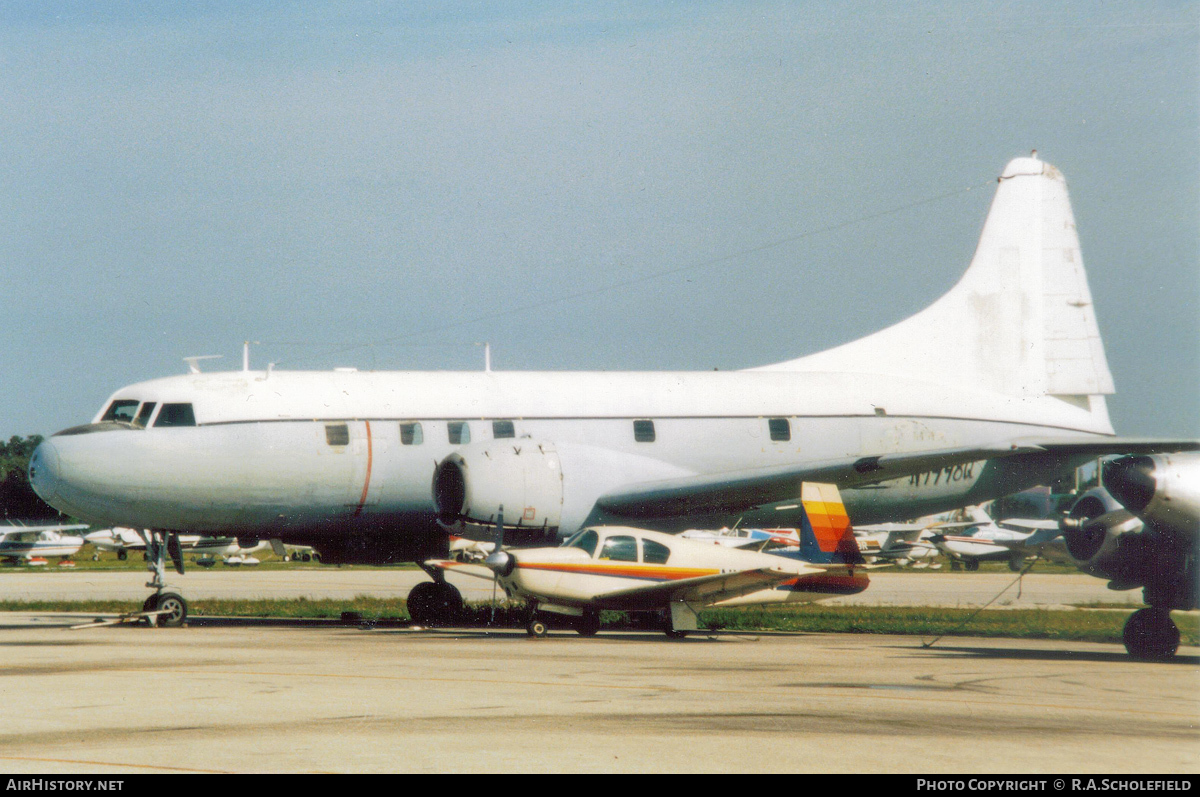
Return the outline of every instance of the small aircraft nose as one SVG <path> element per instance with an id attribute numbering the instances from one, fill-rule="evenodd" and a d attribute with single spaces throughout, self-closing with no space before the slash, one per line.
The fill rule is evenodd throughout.
<path id="1" fill-rule="evenodd" d="M 52 501 L 58 489 L 60 478 L 60 465 L 58 453 L 53 443 L 48 440 L 42 442 L 35 450 L 30 460 L 29 469 L 29 479 L 31 487 L 42 500 L 48 503 Z"/>
<path id="2" fill-rule="evenodd" d="M 1145 509 L 1155 494 L 1157 487 L 1157 481 L 1155 475 L 1155 463 L 1151 457 L 1143 455 L 1133 455 L 1124 457 L 1104 465 L 1103 472 L 1104 487 L 1127 509 L 1135 514 Z"/>

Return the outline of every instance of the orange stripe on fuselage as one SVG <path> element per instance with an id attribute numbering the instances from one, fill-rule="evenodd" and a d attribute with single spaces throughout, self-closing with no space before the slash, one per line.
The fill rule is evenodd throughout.
<path id="1" fill-rule="evenodd" d="M 517 568 L 611 577 L 649 579 L 662 581 L 684 579 L 717 574 L 721 572 L 717 569 L 677 568 L 648 565 L 639 565 L 634 563 L 606 565 L 593 564 L 553 563 L 523 562 L 517 561 Z"/>

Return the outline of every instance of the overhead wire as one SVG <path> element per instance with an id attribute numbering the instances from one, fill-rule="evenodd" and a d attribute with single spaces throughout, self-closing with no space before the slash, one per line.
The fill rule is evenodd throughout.
<path id="1" fill-rule="evenodd" d="M 399 341 L 422 335 L 445 332 L 485 321 L 500 319 L 513 314 L 557 305 L 666 278 L 687 272 L 703 269 L 783 246 L 814 236 L 836 231 L 971 192 L 981 188 L 994 186 L 995 178 L 981 184 L 976 184 L 857 217 L 774 240 L 766 243 L 675 267 L 594 287 L 495 311 L 479 314 L 465 319 L 375 340 L 341 346 L 290 361 L 293 364 L 378 346 L 392 345 Z M 294 343 L 280 345 L 303 345 Z"/>

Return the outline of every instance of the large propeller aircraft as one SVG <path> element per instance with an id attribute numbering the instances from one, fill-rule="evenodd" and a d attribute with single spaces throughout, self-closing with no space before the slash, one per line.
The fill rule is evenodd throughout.
<path id="1" fill-rule="evenodd" d="M 501 505 L 510 509 L 513 541 L 545 545 L 587 527 L 621 525 L 667 532 L 724 526 L 797 527 L 800 519 L 799 485 L 803 482 L 836 483 L 854 524 L 900 520 L 980 503 L 1063 477 L 1100 454 L 1195 450 L 1195 442 L 1116 438 L 1104 402 L 1114 388 L 1101 341 L 1064 178 L 1057 169 L 1033 156 L 1014 159 L 1003 170 L 972 262 L 957 285 L 926 309 L 880 332 L 823 352 L 742 371 L 646 372 L 367 372 L 343 367 L 330 372 L 243 371 L 186 374 L 129 385 L 115 392 L 89 423 L 60 431 L 43 442 L 30 459 L 30 484 L 47 504 L 93 524 L 150 529 L 155 573 L 149 605 L 166 593 L 165 561 L 181 534 L 234 535 L 247 544 L 263 538 L 316 548 L 325 562 L 385 563 L 446 558 L 450 533 L 495 525 Z M 419 604 L 454 607 L 462 598 L 437 567 L 425 567 L 432 579 L 409 596 Z M 1174 578 L 1186 561 L 1162 546 L 1156 571 Z"/>

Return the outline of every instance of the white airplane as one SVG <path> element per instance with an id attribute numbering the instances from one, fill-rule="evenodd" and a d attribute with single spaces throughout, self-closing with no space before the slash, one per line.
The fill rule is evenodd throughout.
<path id="1" fill-rule="evenodd" d="M 762 551 L 781 551 L 798 550 L 800 546 L 800 528 L 777 528 L 765 529 L 738 527 L 731 528 L 725 527 L 717 530 L 690 529 L 678 534 L 682 538 L 742 549 Z"/>
<path id="2" fill-rule="evenodd" d="M 1177 453 L 1152 456 L 1128 456 L 1104 465 L 1102 479 L 1105 490 L 1090 491 L 1076 503 L 1062 525 L 1066 547 L 1072 560 L 1086 573 L 1109 580 L 1110 590 L 1142 589 L 1146 607 L 1132 614 L 1124 627 L 1123 640 L 1130 655 L 1145 659 L 1169 659 L 1176 653 L 1181 636 L 1170 616 L 1170 611 L 1200 609 L 1200 453 Z"/>
<path id="3" fill-rule="evenodd" d="M 508 596 L 523 598 L 530 608 L 526 629 L 532 636 L 544 636 L 548 629 L 539 612 L 572 616 L 576 630 L 587 637 L 599 631 L 601 610 L 663 611 L 667 636 L 680 637 L 697 628 L 698 614 L 704 607 L 809 602 L 863 591 L 869 582 L 836 486 L 806 482 L 801 485 L 802 521 L 796 551 L 767 553 L 682 536 L 622 526 L 586 526 L 557 547 L 493 551 L 482 566 L 449 560 L 430 560 L 427 565 L 495 580 Z M 497 523 L 497 536 L 503 538 L 503 513 Z"/>
<path id="4" fill-rule="evenodd" d="M 12 563 L 52 557 L 59 557 L 65 560 L 77 553 L 84 543 L 84 537 L 62 533 L 88 528 L 87 524 L 73 524 L 69 525 L 44 525 L 36 526 L 14 525 L 0 526 L 0 559 Z"/>
<path id="5" fill-rule="evenodd" d="M 933 560 L 939 555 L 939 551 L 928 539 L 934 533 L 929 529 L 935 521 L 931 519 L 905 523 L 888 523 L 854 527 L 856 541 L 867 563 L 879 563 L 894 564 L 902 567 L 911 565 L 916 568 L 940 568 L 941 564 L 934 564 Z"/>
<path id="6" fill-rule="evenodd" d="M 970 520 L 935 524 L 929 541 L 953 562 L 962 564 L 969 572 L 978 570 L 982 561 L 1006 561 L 1011 571 L 1019 572 L 1030 557 L 1036 556 L 1064 562 L 1069 560 L 1058 520 L 1014 519 L 995 521 L 979 505 L 964 509 Z"/>
<path id="7" fill-rule="evenodd" d="M 446 556 L 449 531 L 494 525 L 500 505 L 517 509 L 514 538 L 527 542 L 555 540 L 596 525 L 631 525 L 665 531 L 733 525 L 739 516 L 760 527 L 799 526 L 798 484 L 807 481 L 836 483 L 855 524 L 900 520 L 978 503 L 1051 481 L 1103 453 L 1160 452 L 1196 447 L 1196 442 L 1115 438 L 1103 396 L 1113 392 L 1063 175 L 1036 157 L 1023 157 L 1004 167 L 972 264 L 955 287 L 925 310 L 878 333 L 824 352 L 740 372 L 361 372 L 348 367 L 325 372 L 250 371 L 195 373 L 147 381 L 118 389 L 89 423 L 64 430 L 43 441 L 30 460 L 30 482 L 40 497 L 54 507 L 100 525 L 123 525 L 155 530 L 156 595 L 164 592 L 165 557 L 174 535 L 228 533 L 250 540 L 275 538 L 316 548 L 326 563 L 422 561 Z M 418 586 L 419 605 L 454 606 L 462 599 L 438 569 L 425 568 L 435 581 Z"/>
<path id="8" fill-rule="evenodd" d="M 218 537 L 193 534 L 181 534 L 177 537 L 181 551 L 194 554 L 199 557 L 244 557 L 268 547 L 269 542 L 261 541 L 243 547 L 235 537 L 222 536 Z M 114 527 L 90 532 L 84 535 L 84 540 L 101 551 L 116 552 L 119 560 L 125 560 L 130 551 L 146 551 L 148 546 L 148 536 L 146 532 L 126 527 Z"/>

